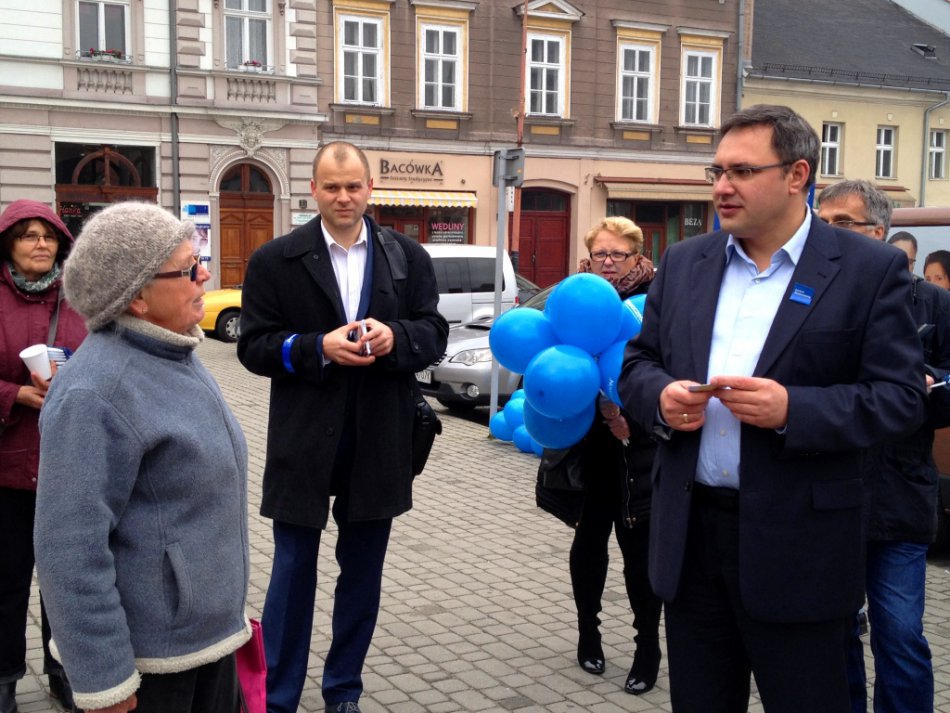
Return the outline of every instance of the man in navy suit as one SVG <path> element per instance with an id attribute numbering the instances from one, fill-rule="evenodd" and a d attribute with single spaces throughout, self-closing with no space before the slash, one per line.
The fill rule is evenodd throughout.
<path id="1" fill-rule="evenodd" d="M 619 390 L 629 413 L 661 438 L 654 474 L 650 571 L 653 587 L 665 601 L 672 704 L 675 713 L 746 713 L 753 674 L 766 713 L 848 713 L 849 705 L 846 665 L 849 629 L 863 596 L 866 499 L 862 456 L 869 446 L 913 432 L 922 422 L 926 395 L 921 352 L 909 306 L 910 278 L 902 252 L 816 220 L 805 199 L 814 180 L 820 145 L 814 130 L 788 107 L 755 105 L 725 121 L 713 165 L 706 169 L 723 230 L 675 244 L 666 252 L 648 296 L 642 332 L 627 351 Z"/>

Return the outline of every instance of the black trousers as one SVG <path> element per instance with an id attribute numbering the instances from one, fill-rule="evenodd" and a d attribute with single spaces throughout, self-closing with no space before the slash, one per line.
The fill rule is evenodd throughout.
<path id="1" fill-rule="evenodd" d="M 570 552 L 570 573 L 580 629 L 598 626 L 609 563 L 608 546 L 611 530 L 615 534 L 624 562 L 623 573 L 626 590 L 633 614 L 634 638 L 638 645 L 658 646 L 662 601 L 653 593 L 648 576 L 649 523 L 645 520 L 628 529 L 621 520 L 621 488 L 618 475 L 611 473 L 596 473 L 588 476 L 589 486 Z"/>
<path id="2" fill-rule="evenodd" d="M 776 623 L 753 620 L 745 611 L 740 597 L 738 557 L 739 533 L 738 499 L 730 508 L 727 500 L 705 499 L 695 491 L 682 576 L 678 596 L 666 605 L 666 629 L 672 706 L 674 713 L 747 713 L 750 693 L 750 675 L 754 675 L 765 713 L 849 713 L 849 704 L 846 660 L 851 617 L 814 623 Z"/>
<path id="3" fill-rule="evenodd" d="M 235 657 L 233 653 L 218 661 L 178 673 L 168 674 L 144 674 L 140 689 L 136 692 L 137 702 L 136 713 L 240 713 L 243 701 L 237 676 Z"/>
<path id="4" fill-rule="evenodd" d="M 0 488 L 0 574 L 0 683 L 9 683 L 17 680 L 25 674 L 27 616 L 34 563 L 33 532 L 36 498 L 35 491 L 6 488 Z M 62 669 L 49 652 L 50 631 L 41 599 L 41 626 L 46 672 Z"/>

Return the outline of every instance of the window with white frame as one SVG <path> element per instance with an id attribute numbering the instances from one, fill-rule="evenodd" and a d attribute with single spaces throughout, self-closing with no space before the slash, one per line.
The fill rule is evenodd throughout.
<path id="1" fill-rule="evenodd" d="M 876 134 L 877 138 L 876 143 L 876 178 L 893 178 L 895 175 L 894 158 L 896 134 L 896 129 L 893 127 L 878 126 Z"/>
<path id="2" fill-rule="evenodd" d="M 121 2 L 104 2 L 80 0 L 77 4 L 78 46 L 81 57 L 99 57 L 107 55 L 120 59 L 126 58 L 129 52 L 128 41 L 128 4 Z"/>
<path id="3" fill-rule="evenodd" d="M 621 44 L 619 50 L 619 92 L 620 108 L 619 117 L 620 121 L 651 122 L 653 115 L 652 101 L 655 60 L 653 47 L 633 44 Z"/>
<path id="4" fill-rule="evenodd" d="M 376 105 L 381 104 L 381 92 L 383 64 L 383 23 L 381 18 L 341 15 L 339 20 L 340 52 L 339 71 L 338 75 L 342 89 L 340 96 L 341 102 Z"/>
<path id="5" fill-rule="evenodd" d="M 271 27 L 269 0 L 225 0 L 224 7 L 226 68 L 256 71 L 266 71 L 271 65 L 269 42 Z"/>
<path id="6" fill-rule="evenodd" d="M 822 175 L 829 176 L 840 176 L 841 135 L 842 127 L 841 123 L 834 123 L 824 122 L 822 128 L 821 157 L 820 171 Z"/>
<path id="7" fill-rule="evenodd" d="M 685 50 L 684 56 L 682 123 L 686 125 L 707 127 L 713 125 L 714 100 L 718 93 L 715 88 L 717 72 L 716 61 L 718 56 L 714 53 L 690 50 Z"/>
<path id="8" fill-rule="evenodd" d="M 947 177 L 946 164 L 946 156 L 947 134 L 947 130 L 931 130 L 930 134 L 929 153 L 929 177 L 932 179 L 944 179 Z"/>
<path id="9" fill-rule="evenodd" d="M 565 37 L 554 35 L 528 34 L 528 113 L 536 115 L 563 116 L 565 103 Z"/>
<path id="10" fill-rule="evenodd" d="M 460 112 L 461 48 L 461 28 L 451 26 L 423 25 L 421 29 L 422 47 L 420 87 L 422 87 L 422 108 Z"/>

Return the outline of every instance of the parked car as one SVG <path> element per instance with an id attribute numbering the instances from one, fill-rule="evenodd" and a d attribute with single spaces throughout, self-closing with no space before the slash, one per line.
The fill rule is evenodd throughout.
<path id="1" fill-rule="evenodd" d="M 423 247 L 429 252 L 432 261 L 440 297 L 438 309 L 450 325 L 494 318 L 494 298 L 497 251 L 495 247 L 485 246 L 425 243 Z M 501 312 L 514 307 L 518 299 L 518 282 L 509 255 L 503 252 Z"/>
<path id="2" fill-rule="evenodd" d="M 518 299 L 518 304 L 523 304 L 543 289 L 519 273 L 516 276 Z"/>
<path id="3" fill-rule="evenodd" d="M 451 409 L 470 410 L 477 406 L 489 404 L 491 395 L 491 369 L 492 357 L 489 345 L 489 332 L 494 320 L 489 319 L 451 327 L 445 354 L 435 363 L 427 369 L 417 373 L 416 378 L 423 393 L 434 397 L 441 404 Z M 520 385 L 522 376 L 499 366 L 499 382 L 498 387 L 499 403 L 503 404 Z M 524 303 L 519 309 L 535 309 L 542 310 L 554 286 L 543 289 Z"/>
<path id="4" fill-rule="evenodd" d="M 240 332 L 240 319 L 242 292 L 241 286 L 234 288 L 228 288 L 209 291 L 205 293 L 204 298 L 205 315 L 199 325 L 202 330 L 212 333 L 220 340 L 226 342 L 236 342 Z"/>

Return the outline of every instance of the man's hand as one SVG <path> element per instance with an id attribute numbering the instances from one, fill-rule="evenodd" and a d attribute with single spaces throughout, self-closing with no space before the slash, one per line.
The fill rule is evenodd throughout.
<path id="1" fill-rule="evenodd" d="M 688 391 L 688 387 L 698 383 L 693 381 L 684 380 L 670 383 L 663 390 L 660 395 L 659 404 L 660 414 L 665 422 L 674 430 L 688 432 L 700 429 L 705 424 L 705 409 L 711 396 L 717 395 L 716 391 L 692 392 Z"/>
<path id="2" fill-rule="evenodd" d="M 739 421 L 762 428 L 781 429 L 787 425 L 788 411 L 788 393 L 784 386 L 771 379 L 739 376 L 717 376 L 712 381 L 719 387 L 714 394 L 730 411 Z"/>
<path id="3" fill-rule="evenodd" d="M 354 321 L 325 334 L 323 340 L 323 353 L 326 358 L 341 365 L 352 366 L 366 366 L 373 363 L 377 357 L 382 357 L 392 352 L 394 347 L 394 336 L 390 327 L 384 323 L 374 319 L 365 319 L 367 329 L 365 334 L 361 334 L 361 321 Z M 364 350 L 364 344 L 369 346 L 370 354 L 365 357 L 359 353 Z M 350 341 L 349 336 L 353 333 L 359 335 L 355 341 Z"/>

